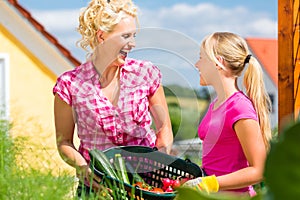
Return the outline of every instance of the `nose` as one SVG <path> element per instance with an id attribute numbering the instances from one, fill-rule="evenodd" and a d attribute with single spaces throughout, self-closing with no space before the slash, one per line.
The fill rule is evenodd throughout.
<path id="1" fill-rule="evenodd" d="M 136 45 L 135 37 L 131 37 L 128 43 L 128 45 L 132 48 L 134 48 Z"/>
<path id="2" fill-rule="evenodd" d="M 197 62 L 193 65 L 195 66 L 198 71 L 199 69 L 198 65 L 199 67 L 199 62 Z"/>

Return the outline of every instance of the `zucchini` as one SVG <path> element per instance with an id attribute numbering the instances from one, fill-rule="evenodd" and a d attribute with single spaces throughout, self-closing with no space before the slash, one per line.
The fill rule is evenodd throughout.
<path id="1" fill-rule="evenodd" d="M 117 173 L 120 179 L 124 183 L 130 184 L 130 183 L 126 169 L 125 164 L 125 162 L 121 155 L 122 154 L 115 154 L 115 158 L 114 163 L 115 168 L 117 171 Z"/>
<path id="2" fill-rule="evenodd" d="M 112 165 L 109 161 L 105 154 L 101 151 L 97 149 L 92 149 L 94 150 L 90 150 L 89 153 L 91 160 L 91 164 L 98 170 L 115 179 L 120 179 L 114 170 L 113 166 Z"/>
<path id="3" fill-rule="evenodd" d="M 134 183 L 140 182 L 145 183 L 143 179 L 133 168 L 131 164 L 127 162 L 126 165 L 126 167 L 130 174 L 131 172 L 132 176 L 133 182 Z"/>

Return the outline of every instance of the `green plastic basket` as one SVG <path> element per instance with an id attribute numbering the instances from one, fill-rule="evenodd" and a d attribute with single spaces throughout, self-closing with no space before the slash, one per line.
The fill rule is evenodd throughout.
<path id="1" fill-rule="evenodd" d="M 121 147 L 116 147 L 105 150 L 104 153 L 113 165 L 115 154 L 121 154 L 125 162 L 125 164 L 129 163 L 133 168 L 143 179 L 147 183 L 152 186 L 162 188 L 161 178 L 174 178 L 172 177 L 191 178 L 200 177 L 204 176 L 204 172 L 202 170 L 198 165 L 194 163 L 189 160 L 184 160 L 177 157 L 173 156 L 163 153 L 151 148 L 142 146 L 119 146 Z M 156 193 L 140 189 L 139 187 L 134 187 L 134 195 L 132 194 L 132 190 L 134 186 L 127 184 L 123 184 L 124 188 L 127 192 L 127 199 L 131 199 L 133 196 L 138 200 L 143 199 L 147 200 L 168 199 L 174 199 L 176 195 L 176 191 L 174 192 L 162 193 Z M 91 157 L 91 168 L 95 174 L 102 177 L 106 181 L 111 183 L 114 182 L 118 184 L 120 183 L 120 181 L 105 175 L 105 174 L 97 169 L 92 165 L 95 158 Z M 130 181 L 132 176 L 129 169 L 127 170 Z"/>

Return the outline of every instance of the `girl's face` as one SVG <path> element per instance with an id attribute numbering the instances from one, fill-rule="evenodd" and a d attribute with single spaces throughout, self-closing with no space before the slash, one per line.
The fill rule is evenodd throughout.
<path id="1" fill-rule="evenodd" d="M 203 86 L 211 85 L 213 79 L 217 77 L 215 76 L 218 76 L 218 72 L 216 68 L 215 63 L 211 61 L 202 47 L 200 49 L 200 55 L 199 59 L 196 63 L 195 66 L 198 70 L 200 74 L 200 85 Z"/>
<path id="2" fill-rule="evenodd" d="M 101 40 L 102 38 L 104 42 L 101 44 L 105 46 L 106 52 L 107 54 L 111 54 L 112 58 L 114 58 L 118 64 L 123 64 L 127 55 L 135 46 L 136 27 L 135 18 L 130 16 L 128 16 L 124 18 L 115 26 L 113 31 L 108 33 L 104 31 L 101 35 Z"/>

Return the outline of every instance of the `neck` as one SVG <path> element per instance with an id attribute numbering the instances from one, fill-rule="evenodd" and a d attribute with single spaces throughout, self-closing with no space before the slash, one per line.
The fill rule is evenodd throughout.
<path id="1" fill-rule="evenodd" d="M 217 86 L 214 86 L 214 88 L 216 92 L 218 100 L 218 104 L 219 103 L 223 102 L 231 96 L 236 92 L 239 91 L 239 90 L 236 83 L 236 78 L 226 78 L 228 79 L 223 79 L 221 80 L 222 84 L 218 84 Z"/>

